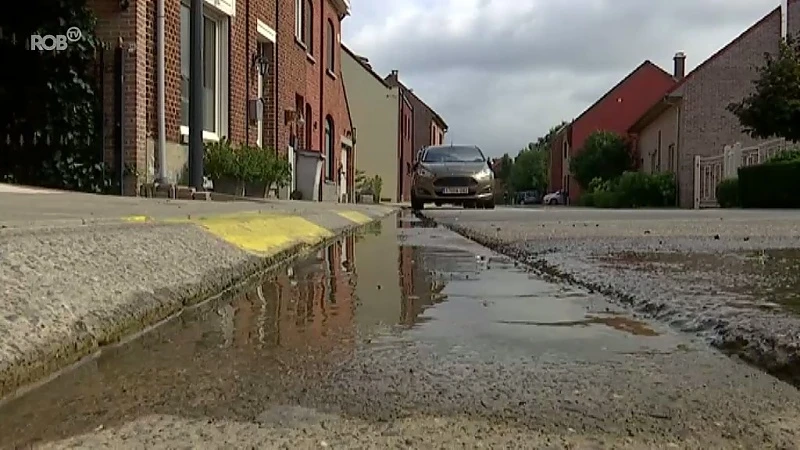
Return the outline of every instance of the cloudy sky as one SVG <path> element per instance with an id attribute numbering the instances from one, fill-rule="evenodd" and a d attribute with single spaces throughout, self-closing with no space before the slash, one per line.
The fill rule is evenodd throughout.
<path id="1" fill-rule="evenodd" d="M 352 15 L 343 24 L 343 40 L 353 51 L 369 58 L 376 71 L 384 75 L 397 68 L 401 80 L 442 115 L 450 127 L 448 136 L 458 143 L 475 143 L 493 155 L 512 154 L 562 120 L 574 118 L 647 58 L 672 73 L 672 57 L 677 50 L 687 53 L 687 71 L 694 67 L 781 3 L 777 0 L 352 0 Z"/>

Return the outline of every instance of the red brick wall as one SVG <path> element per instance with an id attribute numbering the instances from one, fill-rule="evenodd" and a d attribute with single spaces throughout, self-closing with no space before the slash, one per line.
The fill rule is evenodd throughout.
<path id="1" fill-rule="evenodd" d="M 414 154 L 413 147 L 413 132 L 414 128 L 413 119 L 413 111 L 410 104 L 405 101 L 400 94 L 399 103 L 400 112 L 399 117 L 400 123 L 398 135 L 399 170 L 401 171 L 399 178 L 400 182 L 398 186 L 398 199 L 401 201 L 410 201 L 412 175 L 408 169 L 409 165 L 413 163 Z"/>
<path id="2" fill-rule="evenodd" d="M 776 9 L 758 24 L 745 33 L 722 52 L 710 58 L 687 77 L 682 87 L 684 93 L 681 109 L 678 167 L 680 207 L 690 208 L 694 204 L 694 155 L 713 156 L 721 153 L 725 145 L 741 142 L 743 146 L 753 145 L 755 141 L 741 132 L 741 127 L 736 117 L 725 109 L 729 103 L 742 100 L 752 89 L 752 81 L 756 75 L 755 67 L 762 65 L 764 52 L 776 53 L 779 47 L 781 24 L 780 9 Z"/>
<path id="3" fill-rule="evenodd" d="M 295 109 L 295 98 L 299 95 L 311 107 L 312 115 L 306 119 L 306 126 L 310 128 L 311 139 L 307 148 L 322 151 L 325 117 L 330 114 L 335 124 L 334 137 L 335 167 L 338 168 L 341 145 L 340 137 L 351 132 L 351 122 L 347 109 L 339 61 L 335 61 L 335 70 L 329 75 L 325 70 L 325 36 L 328 18 L 333 21 L 336 34 L 334 54 L 338 60 L 341 24 L 331 2 L 314 0 L 312 56 L 308 57 L 304 48 L 295 39 L 295 0 L 238 0 L 236 4 L 236 15 L 230 19 L 229 76 L 228 107 L 228 128 L 220 133 L 238 142 L 256 143 L 257 126 L 247 124 L 247 101 L 257 97 L 257 71 L 252 66 L 252 55 L 256 53 L 258 40 L 257 23 L 259 19 L 276 30 L 281 44 L 274 49 L 274 61 L 266 78 L 264 94 L 265 102 L 264 145 L 277 148 L 284 155 L 295 127 L 293 123 L 285 124 L 284 111 Z M 146 138 L 155 138 L 157 131 L 155 57 L 155 0 L 134 0 L 126 11 L 120 11 L 117 2 L 102 0 L 89 0 L 90 5 L 99 17 L 97 35 L 104 41 L 115 44 L 120 38 L 131 50 L 127 56 L 125 96 L 126 114 L 125 133 L 126 159 L 144 173 L 147 165 Z M 180 142 L 180 0 L 165 0 L 165 73 L 166 137 L 169 142 Z M 113 158 L 113 81 L 112 76 L 113 52 L 109 51 L 106 58 L 105 103 L 106 152 L 108 158 Z M 277 100 L 274 94 L 274 82 L 278 83 Z"/>
<path id="4" fill-rule="evenodd" d="M 564 142 L 568 137 L 568 129 L 566 129 L 557 135 L 551 144 L 550 153 L 550 176 L 548 182 L 548 192 L 553 192 L 562 189 L 563 181 L 562 173 L 563 169 L 563 148 Z"/>
<path id="5" fill-rule="evenodd" d="M 180 122 L 180 65 L 181 61 L 180 48 L 180 28 L 181 24 L 180 15 L 180 0 L 165 0 L 165 117 L 166 139 L 170 142 L 180 142 L 179 126 Z M 156 46 L 155 39 L 156 35 L 155 0 L 148 0 L 140 3 L 146 3 L 147 29 L 145 45 L 139 45 L 139 51 L 146 53 L 147 69 L 146 93 L 147 105 L 147 136 L 155 140 L 157 131 L 156 90 Z"/>
<path id="6" fill-rule="evenodd" d="M 259 20 L 276 30 L 275 9 L 277 0 L 237 0 L 236 5 L 236 15 L 231 22 L 230 55 L 230 82 L 229 137 L 236 142 L 246 142 L 254 145 L 257 141 L 257 125 L 248 123 L 247 116 L 248 101 L 258 97 L 258 71 L 252 64 L 252 57 L 257 53 L 260 40 L 257 30 L 257 21 Z M 275 147 L 274 134 L 270 130 L 274 128 L 275 106 L 269 93 L 269 88 L 265 88 L 264 121 L 265 135 L 269 138 L 262 141 L 263 147 Z M 265 76 L 266 80 L 275 73 L 271 63 L 270 73 Z M 247 16 L 248 2 L 250 11 Z"/>
<path id="7" fill-rule="evenodd" d="M 296 42 L 295 33 L 295 7 L 294 0 L 278 0 L 278 13 L 277 28 L 278 40 L 282 43 L 278 46 L 277 55 L 278 105 L 279 105 L 277 135 L 279 152 L 285 154 L 291 138 L 297 135 L 297 126 L 293 123 L 286 123 L 283 111 L 295 109 L 295 99 L 298 94 L 305 97 L 306 83 L 306 51 Z"/>
<path id="8" fill-rule="evenodd" d="M 675 82 L 672 76 L 651 64 L 644 64 L 619 85 L 613 89 L 604 99 L 587 111 L 572 124 L 572 144 L 569 155 L 573 157 L 580 152 L 587 137 L 594 132 L 599 130 L 612 131 L 623 135 L 627 135 L 627 130 L 659 99 L 673 86 Z M 581 193 L 580 187 L 571 177 L 568 189 L 571 202 L 576 201 Z"/>
<path id="9" fill-rule="evenodd" d="M 106 0 L 90 0 L 86 3 L 96 13 L 98 20 L 96 31 L 97 37 L 110 46 L 104 56 L 104 148 L 107 161 L 114 161 L 114 80 L 113 76 L 114 60 L 114 49 L 120 41 L 126 50 L 125 79 L 123 98 L 124 104 L 124 145 L 125 163 L 133 165 L 138 171 L 144 173 L 146 169 L 146 159 L 144 150 L 146 146 L 146 129 L 147 113 L 146 90 L 148 69 L 145 52 L 141 50 L 141 43 L 145 42 L 147 34 L 147 4 L 143 1 L 131 3 L 125 11 L 120 10 L 118 2 L 113 2 Z M 126 194 L 134 193 L 134 185 L 126 185 Z"/>

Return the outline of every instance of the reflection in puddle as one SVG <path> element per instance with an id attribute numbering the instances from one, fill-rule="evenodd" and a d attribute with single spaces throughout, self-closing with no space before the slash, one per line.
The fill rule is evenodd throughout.
<path id="1" fill-rule="evenodd" d="M 356 236 L 348 236 L 305 258 L 266 275 L 261 281 L 234 297 L 199 305 L 151 332 L 121 346 L 108 348 L 99 357 L 0 407 L 0 448 L 23 446 L 91 431 L 101 426 L 107 428 L 148 414 L 158 414 L 219 419 L 252 420 L 268 408 L 268 404 L 290 395 L 332 370 L 338 363 L 352 356 L 362 336 L 412 327 L 422 310 L 437 302 L 441 284 L 435 283 L 422 265 L 414 264 L 420 249 L 398 246 L 393 218 Z"/>

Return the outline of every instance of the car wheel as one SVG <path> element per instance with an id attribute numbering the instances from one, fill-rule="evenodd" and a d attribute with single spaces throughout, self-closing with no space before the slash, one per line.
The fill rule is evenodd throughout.
<path id="1" fill-rule="evenodd" d="M 481 206 L 485 209 L 494 209 L 495 207 L 495 202 L 492 198 L 491 200 L 487 200 L 484 202 L 482 202 Z"/>
<path id="2" fill-rule="evenodd" d="M 442 206 L 442 202 L 435 202 L 435 204 L 434 202 L 435 206 L 440 207 Z"/>
<path id="3" fill-rule="evenodd" d="M 463 205 L 465 209 L 475 209 L 476 207 L 476 203 L 472 201 L 468 201 L 463 203 Z"/>
<path id="4" fill-rule="evenodd" d="M 555 199 L 551 199 L 548 203 L 549 205 L 554 206 L 558 204 L 558 200 Z"/>

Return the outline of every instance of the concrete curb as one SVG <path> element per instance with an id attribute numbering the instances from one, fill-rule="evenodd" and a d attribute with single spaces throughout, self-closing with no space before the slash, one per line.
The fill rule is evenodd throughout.
<path id="1" fill-rule="evenodd" d="M 719 322 L 715 328 L 716 332 L 713 336 L 703 335 L 709 344 L 723 353 L 741 360 L 795 386 L 800 388 L 800 348 L 795 344 L 787 344 L 772 336 L 761 333 L 756 330 L 735 330 Z M 652 317 L 661 310 L 657 306 L 633 297 L 607 284 L 602 285 L 582 279 L 541 258 L 526 253 L 520 249 L 459 225 L 438 221 L 419 212 L 417 216 L 425 223 L 438 225 L 451 230 L 477 243 L 515 260 L 528 267 L 547 280 L 573 284 L 602 294 L 624 305 L 635 307 L 636 311 Z M 695 333 L 695 329 L 680 329 L 679 331 Z"/>
<path id="2" fill-rule="evenodd" d="M 9 228 L 0 231 L 0 285 L 10 286 L 0 309 L 0 403 L 16 397 L 81 361 L 96 354 L 103 347 L 115 343 L 179 314 L 186 308 L 238 286 L 267 269 L 302 255 L 343 235 L 368 225 L 394 213 L 398 209 L 374 206 L 300 213 L 254 212 L 156 220 L 141 216 L 79 224 L 63 222 L 31 229 Z M 163 257 L 149 260 L 160 249 Z M 116 258 L 125 266 L 113 268 Z"/>

